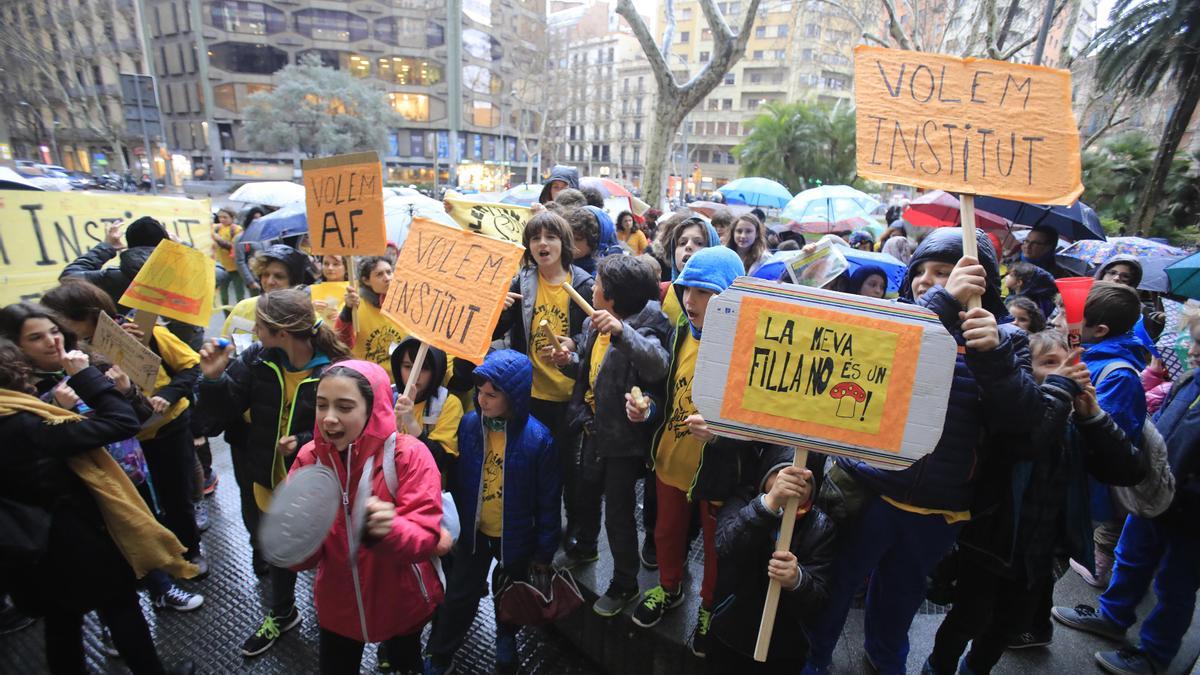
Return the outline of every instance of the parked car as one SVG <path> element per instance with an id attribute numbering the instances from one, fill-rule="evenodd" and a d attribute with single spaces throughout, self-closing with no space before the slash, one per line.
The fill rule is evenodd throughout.
<path id="1" fill-rule="evenodd" d="M 68 172 L 68 177 L 74 189 L 83 190 L 91 189 L 97 187 L 97 182 L 95 177 L 89 173 L 78 171 Z"/>

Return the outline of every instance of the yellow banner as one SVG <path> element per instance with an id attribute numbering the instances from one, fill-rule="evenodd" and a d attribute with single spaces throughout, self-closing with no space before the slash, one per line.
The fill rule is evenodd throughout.
<path id="1" fill-rule="evenodd" d="M 215 267 L 212 260 L 201 251 L 164 239 L 157 246 L 121 298 L 119 304 L 198 326 L 206 327 L 212 313 L 215 288 Z"/>
<path id="2" fill-rule="evenodd" d="M 57 285 L 60 272 L 68 264 L 103 240 L 107 224 L 115 222 L 127 224 L 143 216 L 151 216 L 163 223 L 182 242 L 207 254 L 212 249 L 210 200 L 110 194 L 72 193 L 0 190 L 0 305 L 39 298 L 43 292 Z"/>
<path id="3" fill-rule="evenodd" d="M 472 232 L 522 245 L 524 227 L 531 216 L 531 210 L 527 207 L 494 202 L 470 201 L 451 194 L 445 198 L 451 207 L 450 216 L 466 230 Z"/>

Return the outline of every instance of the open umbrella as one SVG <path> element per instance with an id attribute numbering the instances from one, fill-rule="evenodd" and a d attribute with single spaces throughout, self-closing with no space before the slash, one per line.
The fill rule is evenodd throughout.
<path id="1" fill-rule="evenodd" d="M 422 218 L 460 229 L 460 225 L 445 212 L 443 203 L 423 195 L 413 196 L 394 196 L 384 199 L 384 216 L 388 240 L 402 246 L 407 237 L 413 218 Z"/>
<path id="2" fill-rule="evenodd" d="M 903 281 L 907 265 L 889 254 L 863 251 L 840 246 L 837 249 L 850 264 L 846 274 L 851 274 L 860 267 L 873 265 L 882 269 L 887 275 L 888 295 L 897 294 Z M 784 278 L 787 266 L 795 259 L 804 253 L 797 251 L 779 251 L 766 260 L 752 275 L 757 278 L 776 280 Z"/>
<path id="3" fill-rule="evenodd" d="M 1050 227 L 1066 238 L 1075 241 L 1090 239 L 1106 240 L 1106 236 L 1098 216 L 1091 207 L 1078 200 L 1070 206 L 1047 206 L 987 196 L 978 196 L 975 200 L 975 208 L 1004 217 L 1016 224 Z"/>
<path id="4" fill-rule="evenodd" d="M 615 197 L 633 197 L 630 191 L 618 182 L 608 178 L 598 177 L 584 177 L 580 179 L 580 187 L 590 187 L 598 190 L 604 198 Z"/>
<path id="5" fill-rule="evenodd" d="M 697 200 L 686 204 L 686 208 L 694 212 L 699 213 L 707 217 L 711 218 L 714 212 L 720 209 L 728 209 L 736 218 L 749 213 L 754 207 L 745 205 L 725 204 L 711 201 Z"/>
<path id="6" fill-rule="evenodd" d="M 43 188 L 31 182 L 10 168 L 0 166 L 0 189 L 5 190 L 20 190 L 43 191 Z"/>
<path id="7" fill-rule="evenodd" d="M 229 200 L 238 202 L 276 207 L 282 207 L 296 201 L 305 199 L 304 186 L 286 181 L 266 181 L 245 183 L 229 196 Z"/>
<path id="8" fill-rule="evenodd" d="M 725 198 L 726 203 L 777 208 L 782 208 L 793 198 L 787 188 L 774 180 L 758 177 L 747 177 L 737 179 L 723 185 L 717 189 Z"/>
<path id="9" fill-rule="evenodd" d="M 879 204 L 877 200 L 849 186 L 831 185 L 811 189 L 799 193 L 784 206 L 780 216 L 781 221 L 788 222 L 787 228 L 796 231 L 821 234 L 858 230 L 876 219 L 871 215 Z"/>
<path id="10" fill-rule="evenodd" d="M 1166 273 L 1170 283 L 1170 293 L 1174 295 L 1183 296 L 1190 298 L 1200 299 L 1200 253 L 1195 253 L 1176 262 L 1166 268 Z"/>
<path id="11" fill-rule="evenodd" d="M 241 237 L 241 241 L 248 242 L 263 242 L 275 240 L 285 237 L 301 235 L 307 233 L 306 202 L 302 199 L 291 202 L 272 212 L 262 216 L 251 223 Z"/>
<path id="12" fill-rule="evenodd" d="M 1139 237 L 1112 237 L 1105 241 L 1093 239 L 1076 241 L 1059 254 L 1064 257 L 1073 258 L 1094 267 L 1102 264 L 1114 255 L 1129 255 L 1142 259 L 1154 257 L 1177 257 L 1186 256 L 1187 252 L 1176 247 Z"/>
<path id="13" fill-rule="evenodd" d="M 940 190 L 932 190 L 911 201 L 909 208 L 902 213 L 901 217 L 910 224 L 923 227 L 961 227 L 960 201 L 956 195 Z M 985 230 L 1006 230 L 1009 224 L 1005 218 L 998 216 L 979 207 L 977 200 L 976 226 Z"/>
<path id="14" fill-rule="evenodd" d="M 1137 290 L 1162 293 L 1170 293 L 1170 281 L 1165 269 L 1178 262 L 1185 260 L 1187 256 L 1179 257 L 1159 257 L 1147 258 L 1140 261 L 1142 269 L 1142 279 Z"/>
<path id="15" fill-rule="evenodd" d="M 501 203 L 523 206 L 528 206 L 537 201 L 540 195 L 542 188 L 541 184 L 524 183 L 512 187 L 500 194 L 497 201 Z"/>

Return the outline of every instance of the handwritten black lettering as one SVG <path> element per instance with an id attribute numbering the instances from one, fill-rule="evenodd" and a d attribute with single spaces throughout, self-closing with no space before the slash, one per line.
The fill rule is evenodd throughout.
<path id="1" fill-rule="evenodd" d="M 58 262 L 49 258 L 37 212 L 44 207 L 40 204 L 22 204 L 20 208 L 29 212 L 33 229 L 38 243 L 39 251 L 42 257 L 35 263 L 39 266 L 57 265 Z"/>

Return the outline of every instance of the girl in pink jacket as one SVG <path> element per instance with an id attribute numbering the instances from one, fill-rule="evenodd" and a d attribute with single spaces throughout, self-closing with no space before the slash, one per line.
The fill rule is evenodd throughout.
<path id="1" fill-rule="evenodd" d="M 343 361 L 325 371 L 318 386 L 314 440 L 300 450 L 291 472 L 318 462 L 335 470 L 342 488 L 342 509 L 317 553 L 295 569 L 318 568 L 313 595 L 320 629 L 319 656 L 321 673 L 359 672 L 364 643 L 384 642 L 392 666 L 401 672 L 420 672 L 420 634 L 443 597 L 443 589 L 431 561 L 438 549 L 442 514 L 441 481 L 435 462 L 424 446 L 411 436 L 397 434 L 388 375 L 378 364 L 363 361 Z M 367 498 L 361 540 L 350 546 L 351 515 L 368 458 L 372 459 L 369 477 L 371 496 Z M 393 455 L 394 475 L 382 468 L 386 457 Z"/>

